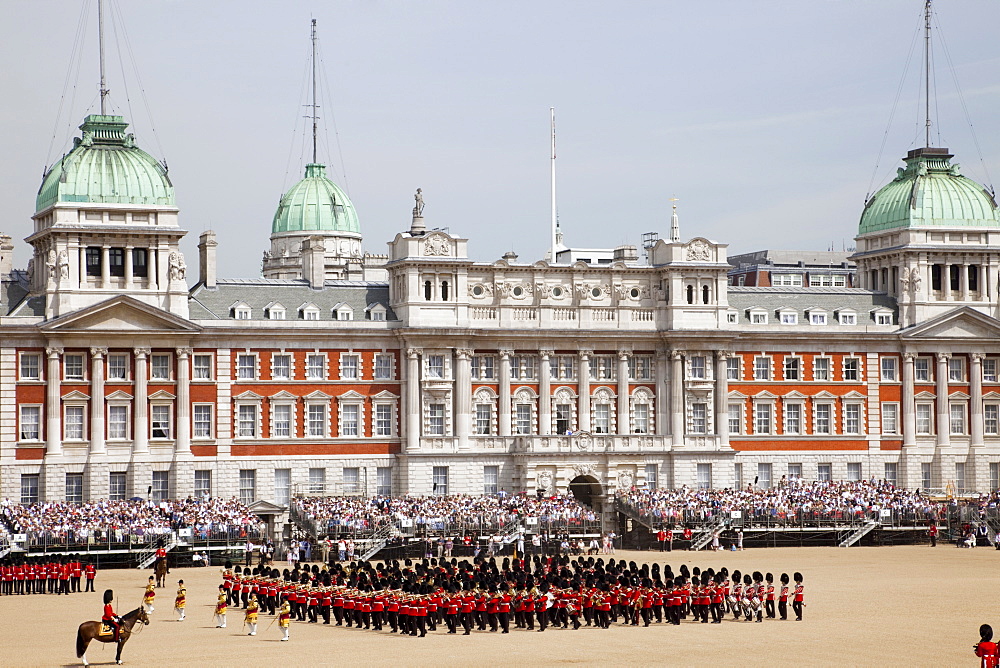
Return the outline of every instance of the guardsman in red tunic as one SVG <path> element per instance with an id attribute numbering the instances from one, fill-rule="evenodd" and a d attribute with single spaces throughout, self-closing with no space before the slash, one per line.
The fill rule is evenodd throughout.
<path id="1" fill-rule="evenodd" d="M 71 574 L 73 579 L 71 584 L 73 593 L 81 593 L 81 580 L 83 573 L 83 568 L 78 556 L 75 556 L 71 564 L 72 573 Z"/>
<path id="2" fill-rule="evenodd" d="M 69 595 L 71 592 L 72 565 L 70 561 L 66 560 L 58 567 L 57 571 L 59 575 L 60 585 L 60 592 Z"/>
<path id="3" fill-rule="evenodd" d="M 998 657 L 998 647 L 997 643 L 992 642 L 993 632 L 991 626 L 987 624 L 983 624 L 980 628 L 981 641 L 973 647 L 976 656 L 981 658 L 981 668 L 997 668 L 1000 663 L 1000 657 Z"/>
<path id="4" fill-rule="evenodd" d="M 796 621 L 802 621 L 802 609 L 805 604 L 803 600 L 804 594 L 803 578 L 800 572 L 796 572 L 793 577 L 795 582 L 794 597 L 792 606 L 796 616 Z"/>
<path id="5" fill-rule="evenodd" d="M 87 582 L 85 592 L 94 592 L 94 581 L 96 577 L 96 566 L 92 562 L 88 560 L 85 569 Z"/>
<path id="6" fill-rule="evenodd" d="M 775 593 L 774 578 L 772 573 L 769 572 L 764 576 L 767 583 L 764 596 L 765 600 L 766 614 L 767 618 L 771 619 L 775 619 Z"/>
<path id="7" fill-rule="evenodd" d="M 781 620 L 787 620 L 787 602 L 789 594 L 789 577 L 787 573 L 782 573 L 780 577 L 781 586 L 778 599 L 778 611 Z"/>
<path id="8" fill-rule="evenodd" d="M 114 639 L 116 643 L 119 641 L 119 632 L 121 620 L 115 613 L 112 603 L 114 599 L 113 591 L 109 589 L 104 592 L 103 600 L 104 602 L 104 611 L 102 617 L 102 621 L 113 627 L 114 631 Z"/>

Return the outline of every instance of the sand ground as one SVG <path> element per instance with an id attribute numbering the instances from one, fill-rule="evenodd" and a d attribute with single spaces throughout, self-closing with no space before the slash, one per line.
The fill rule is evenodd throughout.
<path id="1" fill-rule="evenodd" d="M 513 629 L 510 635 L 474 632 L 470 637 L 445 635 L 442 629 L 422 639 L 319 624 L 292 623 L 290 643 L 279 643 L 280 630 L 264 615 L 256 638 L 241 631 L 242 610 L 230 610 L 228 629 L 215 629 L 211 618 L 219 577 L 218 568 L 172 569 L 169 586 L 160 590 L 150 625 L 128 642 L 122 654 L 126 666 L 269 666 L 280 665 L 425 666 L 658 665 L 819 666 L 978 666 L 972 650 L 980 623 L 990 623 L 1000 632 L 998 597 L 1000 553 L 992 549 L 964 550 L 942 545 L 869 548 L 778 548 L 719 553 L 675 553 L 620 552 L 617 558 L 694 567 L 804 573 L 807 605 L 803 622 L 765 620 L 764 624 L 728 621 L 721 625 L 684 623 L 679 627 L 655 624 L 648 628 L 613 625 L 611 629 L 547 630 L 544 634 Z M 148 571 L 112 570 L 98 573 L 96 593 L 50 596 L 0 597 L 0 615 L 6 627 L 0 638 L 0 664 L 7 666 L 79 665 L 74 649 L 76 629 L 81 621 L 100 618 L 102 590 L 115 589 L 120 613 L 138 605 Z M 188 589 L 187 620 L 177 623 L 172 607 L 177 578 L 184 578 Z M 87 656 L 93 666 L 114 664 L 114 647 L 92 644 Z"/>

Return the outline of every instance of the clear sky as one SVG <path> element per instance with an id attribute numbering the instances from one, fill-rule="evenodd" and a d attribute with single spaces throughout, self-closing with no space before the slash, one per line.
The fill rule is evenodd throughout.
<path id="1" fill-rule="evenodd" d="M 921 0 L 660 0 L 652 2 L 327 0 L 323 2 L 166 0 L 139 3 L 116 0 L 134 57 L 130 57 L 120 31 L 108 28 L 108 76 L 112 104 L 131 121 L 140 146 L 168 163 L 187 238 L 183 247 L 190 267 L 196 265 L 196 235 L 208 228 L 218 232 L 220 276 L 257 276 L 278 198 L 299 177 L 308 158 L 301 136 L 310 17 L 318 18 L 324 94 L 320 161 L 349 193 L 358 211 L 367 251 L 382 253 L 396 232 L 408 229 L 414 189 L 424 188 L 427 224 L 469 238 L 472 258 L 490 262 L 512 249 L 526 262 L 541 259 L 549 244 L 549 106 L 557 110 L 559 217 L 569 246 L 639 245 L 642 232 L 669 230 L 669 196 L 678 196 L 682 237 L 704 236 L 730 244 L 731 253 L 767 248 L 826 250 L 851 245 L 897 92 L 900 100 L 873 188 L 890 179 L 906 150 L 923 144 L 919 44 L 900 90 L 906 59 L 921 22 Z M 6 131 L 0 158 L 0 231 L 26 238 L 43 169 L 68 149 L 84 114 L 97 110 L 96 0 L 0 0 L 0 118 Z M 935 144 L 951 147 L 967 175 L 981 182 L 1000 177 L 999 1 L 938 0 L 936 14 L 986 163 L 981 163 L 943 47 L 935 46 Z M 83 3 L 90 6 L 81 58 L 69 65 Z M 133 62 L 141 77 L 153 122 L 132 73 Z M 29 248 L 19 242 L 15 263 L 25 266 Z"/>

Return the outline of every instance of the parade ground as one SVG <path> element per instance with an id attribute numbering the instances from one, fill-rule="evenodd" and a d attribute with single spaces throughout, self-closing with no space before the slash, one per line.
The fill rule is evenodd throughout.
<path id="1" fill-rule="evenodd" d="M 992 549 L 959 549 L 944 543 L 936 548 L 917 546 L 869 548 L 781 548 L 728 552 L 618 552 L 618 559 L 694 566 L 780 573 L 803 572 L 806 588 L 804 621 L 796 622 L 789 609 L 789 621 L 735 622 L 730 614 L 722 625 L 692 623 L 689 618 L 678 627 L 655 623 L 649 628 L 614 625 L 606 630 L 584 627 L 577 631 L 551 628 L 541 633 L 512 628 L 510 635 L 477 631 L 467 637 L 446 635 L 444 626 L 423 638 L 294 621 L 289 643 L 279 642 L 281 633 L 268 615 L 261 615 L 257 637 L 248 637 L 242 628 L 243 610 L 230 608 L 227 629 L 216 629 L 211 618 L 221 573 L 217 567 L 172 569 L 167 586 L 158 590 L 151 624 L 129 640 L 122 653 L 125 666 L 257 666 L 261 665 L 444 666 L 658 665 L 823 666 L 977 666 L 971 647 L 978 641 L 979 624 L 988 623 L 1000 630 L 996 585 L 1000 553 Z M 95 594 L 0 596 L 0 615 L 7 627 L 0 637 L 0 662 L 6 666 L 80 666 L 73 648 L 79 623 L 100 618 L 102 591 L 114 588 L 120 615 L 138 606 L 149 571 L 111 570 L 98 572 Z M 173 606 L 177 578 L 184 578 L 188 592 L 187 619 L 178 623 Z M 92 643 L 87 655 L 91 665 L 114 665 L 114 646 Z"/>

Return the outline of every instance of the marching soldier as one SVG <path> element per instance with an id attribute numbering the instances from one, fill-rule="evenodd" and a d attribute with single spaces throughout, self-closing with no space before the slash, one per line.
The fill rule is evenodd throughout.
<path id="1" fill-rule="evenodd" d="M 214 618 L 217 623 L 217 628 L 226 628 L 226 616 L 229 597 L 225 585 L 219 584 L 219 592 L 215 610 Z"/>
<path id="2" fill-rule="evenodd" d="M 175 599 L 175 610 L 179 616 L 178 621 L 183 621 L 185 618 L 186 594 L 186 588 L 182 579 L 178 581 L 178 588 Z"/>
<path id="3" fill-rule="evenodd" d="M 803 578 L 800 572 L 796 572 L 793 577 L 795 582 L 794 597 L 792 606 L 796 616 L 796 621 L 802 621 L 802 609 L 805 604 L 803 603 L 804 593 Z"/>
<path id="4" fill-rule="evenodd" d="M 248 636 L 255 636 L 256 634 L 259 607 L 255 594 L 250 594 L 247 606 L 245 612 L 245 625 L 249 627 Z"/>
<path id="5" fill-rule="evenodd" d="M 285 596 L 281 595 L 281 603 L 278 614 L 278 621 L 279 625 L 283 631 L 283 636 L 280 641 L 289 641 L 289 631 L 291 616 L 291 610 L 290 605 Z"/>
<path id="6" fill-rule="evenodd" d="M 155 609 L 153 606 L 153 602 L 155 598 L 155 583 L 154 578 L 150 576 L 147 583 L 143 597 L 143 604 L 147 614 L 152 613 Z"/>

